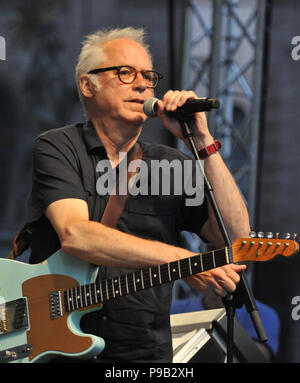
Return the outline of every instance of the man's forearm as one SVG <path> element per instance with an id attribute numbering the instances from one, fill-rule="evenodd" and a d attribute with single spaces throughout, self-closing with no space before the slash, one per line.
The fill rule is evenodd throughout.
<path id="1" fill-rule="evenodd" d="M 103 224 L 92 221 L 86 221 L 85 220 L 75 222 L 69 226 L 61 242 L 62 248 L 65 252 L 79 257 L 94 264 L 115 267 L 135 268 L 148 266 L 165 263 L 180 259 L 194 255 L 193 253 L 185 249 L 173 246 L 156 241 L 143 239 L 105 226 Z"/>
<path id="2" fill-rule="evenodd" d="M 249 235 L 250 228 L 248 212 L 245 203 L 239 190 L 231 174 L 222 159 L 219 153 L 217 153 L 212 155 L 205 160 L 205 174 L 211 185 L 222 217 L 229 236 L 232 241 L 236 240 L 237 238 Z M 218 230 L 215 233 L 217 245 L 223 244 L 223 239 L 219 232 L 215 216 L 211 206 L 209 206 L 209 214 L 210 226 Z"/>

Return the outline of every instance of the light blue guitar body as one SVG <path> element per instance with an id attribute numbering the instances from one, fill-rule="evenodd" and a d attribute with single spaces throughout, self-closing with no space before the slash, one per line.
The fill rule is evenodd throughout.
<path id="1" fill-rule="evenodd" d="M 81 309 L 70 312 L 66 311 L 63 296 L 65 290 L 81 285 L 94 283 L 97 275 L 98 268 L 74 256 L 69 255 L 60 250 L 43 263 L 32 265 L 13 260 L 0 259 L 0 362 L 16 362 L 20 363 L 43 362 L 60 355 L 87 359 L 97 355 L 103 350 L 105 344 L 102 338 L 89 334 L 83 333 L 79 325 L 81 317 L 87 313 L 101 308 L 101 303 L 94 305 L 88 309 Z"/>

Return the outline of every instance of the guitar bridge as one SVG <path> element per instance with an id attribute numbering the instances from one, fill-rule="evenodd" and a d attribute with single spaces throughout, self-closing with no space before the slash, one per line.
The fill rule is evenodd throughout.
<path id="1" fill-rule="evenodd" d="M 32 353 L 32 345 L 28 344 L 27 344 L 15 347 L 6 350 L 0 351 L 0 363 L 7 363 L 18 360 L 19 359 L 27 357 Z"/>
<path id="2" fill-rule="evenodd" d="M 15 300 L 7 302 L 1 304 L 0 313 L 0 337 L 19 330 L 28 328 L 28 318 L 26 302 L 26 298 L 20 298 Z"/>

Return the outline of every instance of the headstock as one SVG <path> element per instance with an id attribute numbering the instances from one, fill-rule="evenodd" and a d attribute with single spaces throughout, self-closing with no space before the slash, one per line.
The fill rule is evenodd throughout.
<path id="1" fill-rule="evenodd" d="M 272 234 L 274 233 L 269 232 L 265 234 L 261 232 L 258 233 L 250 232 L 250 237 L 246 238 L 241 238 L 235 241 L 232 246 L 233 261 L 236 263 L 238 262 L 253 261 L 268 261 L 278 255 L 282 255 L 286 257 L 296 254 L 299 250 L 299 245 L 296 241 L 297 234 L 284 233 L 284 238 L 279 238 L 280 233 Z"/>

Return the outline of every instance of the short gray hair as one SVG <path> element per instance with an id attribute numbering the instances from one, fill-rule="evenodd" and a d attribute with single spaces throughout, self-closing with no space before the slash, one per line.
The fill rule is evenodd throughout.
<path id="1" fill-rule="evenodd" d="M 152 61 L 151 55 L 149 50 L 149 46 L 146 41 L 145 30 L 142 28 L 124 27 L 126 28 L 112 28 L 99 30 L 91 34 L 84 37 L 81 50 L 76 67 L 75 74 L 75 78 L 79 96 L 79 97 L 83 105 L 83 97 L 79 85 L 79 79 L 81 75 L 94 69 L 105 60 L 105 55 L 102 49 L 102 47 L 105 43 L 119 38 L 130 39 L 140 44 L 147 52 L 151 61 Z M 91 82 L 92 80 L 97 88 L 99 83 L 95 83 L 93 78 L 91 76 Z"/>

